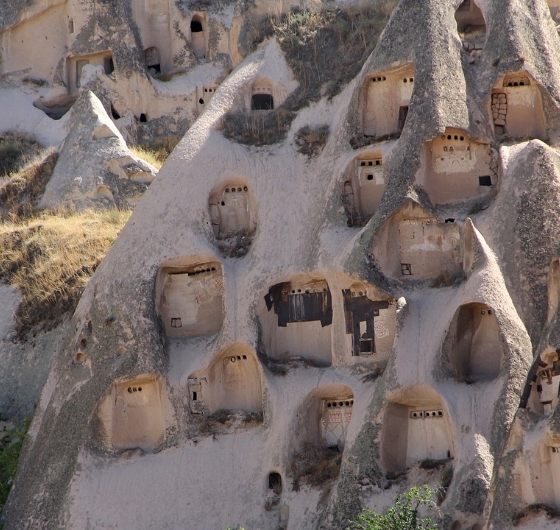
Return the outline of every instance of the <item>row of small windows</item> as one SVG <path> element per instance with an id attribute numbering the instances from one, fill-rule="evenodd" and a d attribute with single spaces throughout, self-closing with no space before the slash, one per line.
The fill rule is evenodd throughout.
<path id="1" fill-rule="evenodd" d="M 352 399 L 348 401 L 344 401 L 335 402 L 337 401 L 332 402 L 328 401 L 326 403 L 327 408 L 348 407 L 353 406 L 354 403 Z"/>
<path id="2" fill-rule="evenodd" d="M 387 471 L 399 472 L 425 459 L 439 460 L 452 458 L 453 449 L 448 415 L 438 394 L 432 390 L 411 387 L 404 401 L 396 394 L 386 403 L 380 440 L 380 462 Z M 174 419 L 165 412 L 171 407 L 163 378 L 158 374 L 144 374 L 132 380 L 113 383 L 98 405 L 96 413 L 104 428 L 103 444 L 108 443 L 111 449 L 117 451 L 140 448 L 151 452 L 165 441 L 165 432 Z M 219 410 L 251 413 L 263 411 L 261 377 L 254 353 L 245 354 L 249 363 L 243 366 L 223 366 L 223 359 L 239 357 L 230 354 L 230 350 L 247 349 L 246 345 L 238 343 L 227 348 L 209 367 L 194 374 L 188 379 L 190 410 L 203 421 L 206 414 Z M 352 418 L 354 401 L 352 389 L 345 385 L 327 385 L 314 390 L 301 405 L 302 414 L 297 415 L 297 441 L 312 444 L 318 447 L 331 447 L 343 452 Z M 282 477 L 276 470 L 268 474 L 267 486 L 277 494 L 282 493 Z M 420 410 L 412 403 L 418 399 L 429 405 Z M 134 392 L 135 388 L 142 391 L 142 396 Z"/>
<path id="3" fill-rule="evenodd" d="M 443 416 L 443 411 L 441 410 L 438 410 L 434 411 L 412 411 L 409 416 L 413 419 L 430 418 L 442 418 Z"/>

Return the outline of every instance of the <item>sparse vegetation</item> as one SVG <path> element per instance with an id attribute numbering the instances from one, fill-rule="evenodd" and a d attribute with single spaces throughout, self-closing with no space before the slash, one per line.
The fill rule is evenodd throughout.
<path id="1" fill-rule="evenodd" d="M 48 81 L 44 79 L 40 78 L 36 78 L 27 76 L 22 79 L 22 83 L 26 83 L 34 85 L 38 87 L 45 87 L 49 85 Z"/>
<path id="2" fill-rule="evenodd" d="M 138 146 L 129 146 L 130 151 L 139 158 L 145 161 L 159 170 L 163 164 L 169 153 L 167 153 L 163 150 L 156 151 Z"/>
<path id="3" fill-rule="evenodd" d="M 324 125 L 324 126 L 313 128 L 306 126 L 302 128 L 296 133 L 295 138 L 296 145 L 298 146 L 298 152 L 306 155 L 311 158 L 319 155 L 327 141 L 329 133 L 329 125 Z"/>
<path id="4" fill-rule="evenodd" d="M 70 211 L 47 212 L 37 209 L 37 202 L 43 194 L 58 159 L 58 154 L 53 149 L 45 150 L 21 169 L 11 173 L 0 188 L 0 281 L 18 288 L 22 299 L 15 316 L 17 337 L 22 341 L 31 333 L 50 330 L 58 325 L 66 314 L 74 309 L 89 279 L 107 252 L 130 215 L 130 211 L 112 210 L 77 213 Z M 11 135 L 0 147 L 9 153 L 18 153 L 18 159 L 26 159 L 35 148 L 40 149 L 40 145 L 22 136 Z"/>
<path id="5" fill-rule="evenodd" d="M 9 219 L 13 221 L 27 219 L 37 214 L 37 202 L 44 192 L 46 186 L 53 172 L 59 155 L 52 148 L 44 152 L 42 156 L 36 158 L 19 171 L 10 175 L 9 180 L 0 189 L 0 219 Z"/>
<path id="6" fill-rule="evenodd" d="M 276 36 L 289 64 L 301 86 L 291 102 L 292 110 L 297 110 L 325 95 L 330 98 L 336 96 L 349 81 L 355 77 L 372 51 L 396 4 L 397 0 L 377 0 L 362 7 L 348 6 L 306 10 L 296 9 L 290 13 L 268 19 L 259 25 L 249 19 L 250 29 L 248 33 L 249 47 L 253 48 L 267 37 Z"/>
<path id="7" fill-rule="evenodd" d="M 166 73 L 162 74 L 158 74 L 153 77 L 159 81 L 164 82 L 168 82 L 172 80 L 174 76 L 174 74 L 172 73 Z"/>
<path id="8" fill-rule="evenodd" d="M 128 219 L 130 211 L 108 211 L 75 213 L 71 212 L 43 213 L 31 220 L 7 222 L 0 226 L 0 281 L 13 285 L 19 289 L 22 300 L 16 312 L 16 331 L 19 339 L 25 339 L 30 332 L 45 331 L 56 327 L 68 312 L 73 311 L 87 283 Z"/>
<path id="9" fill-rule="evenodd" d="M 299 451 L 292 456 L 291 467 L 291 472 L 293 480 L 294 490 L 298 490 L 301 483 L 316 487 L 323 487 L 325 483 L 338 478 L 342 459 L 342 453 L 335 447 L 319 447 L 306 441 L 301 447 Z"/>
<path id="10" fill-rule="evenodd" d="M 25 420 L 21 423 L 17 424 L 11 428 L 5 426 L 2 428 L 0 442 L 0 513 L 3 509 L 11 488 L 13 480 L 16 474 L 19 457 L 23 443 L 25 437 L 30 425 L 30 420 Z"/>
<path id="11" fill-rule="evenodd" d="M 325 96 L 333 98 L 355 77 L 372 51 L 392 11 L 397 4 L 397 0 L 378 0 L 363 7 L 346 6 L 304 10 L 298 9 L 286 14 L 261 21 L 248 16 L 245 25 L 246 49 L 252 50 L 265 39 L 272 36 L 276 37 L 300 85 L 282 105 L 264 115 L 248 115 L 242 112 L 226 114 L 223 125 L 225 136 L 238 142 L 251 145 L 267 145 L 283 140 L 297 111 Z"/>
<path id="12" fill-rule="evenodd" d="M 149 145 L 145 144 L 141 145 L 133 145 L 128 147 L 133 153 L 155 167 L 159 170 L 169 155 L 173 150 L 181 138 L 168 136 L 168 137 L 149 142 Z"/>
<path id="13" fill-rule="evenodd" d="M 274 144 L 284 139 L 294 117 L 295 113 L 279 107 L 277 110 L 252 114 L 241 112 L 229 112 L 224 115 L 223 124 L 223 132 L 226 137 L 243 144 L 260 146 Z"/>
<path id="14" fill-rule="evenodd" d="M 451 464 L 444 466 L 441 475 L 440 482 L 440 486 L 437 491 L 437 499 L 439 506 L 445 500 L 447 493 L 449 487 L 452 481 L 453 477 L 453 468 Z"/>
<path id="15" fill-rule="evenodd" d="M 337 95 L 348 82 L 356 76 L 366 59 L 373 50 L 396 2 L 395 0 L 374 2 L 364 7 L 327 8 L 323 10 L 295 11 L 272 21 L 273 30 L 296 77 L 302 86 L 298 95 L 301 100 L 295 102 L 296 107 L 302 108 L 310 101 L 317 101 L 323 94 L 331 98 Z"/>
<path id="16" fill-rule="evenodd" d="M 473 27 L 468 26 L 464 31 L 458 32 L 461 40 L 473 40 L 484 37 L 486 33 L 486 28 L 477 26 Z"/>
<path id="17" fill-rule="evenodd" d="M 560 511 L 546 504 L 540 503 L 536 503 L 527 506 L 519 510 L 513 515 L 512 522 L 513 526 L 516 526 L 521 523 L 524 518 L 534 514 L 544 513 L 548 520 L 549 519 L 556 519 L 560 518 Z"/>
<path id="18" fill-rule="evenodd" d="M 421 517 L 421 512 L 423 506 L 425 511 L 434 511 L 437 507 L 433 499 L 436 491 L 426 485 L 420 487 L 414 486 L 407 492 L 403 494 L 398 494 L 394 505 L 384 514 L 378 514 L 371 510 L 365 509 L 358 517 L 358 521 L 353 521 L 347 530 L 437 530 L 438 526 L 431 517 Z"/>
<path id="19" fill-rule="evenodd" d="M 430 285 L 431 288 L 441 288 L 454 286 L 458 285 L 466 279 L 465 271 L 460 271 L 452 273 L 448 271 L 444 271 L 437 276 L 437 277 L 433 279 Z"/>
<path id="20" fill-rule="evenodd" d="M 263 422 L 263 414 L 259 413 L 240 411 L 236 411 L 220 409 L 212 414 L 206 415 L 195 416 L 194 420 L 198 426 L 198 435 L 203 436 L 210 436 L 227 433 L 234 431 L 238 428 L 251 428 Z"/>
<path id="21" fill-rule="evenodd" d="M 9 176 L 16 172 L 40 154 L 43 149 L 40 143 L 23 134 L 8 132 L 0 134 L 0 178 Z"/>

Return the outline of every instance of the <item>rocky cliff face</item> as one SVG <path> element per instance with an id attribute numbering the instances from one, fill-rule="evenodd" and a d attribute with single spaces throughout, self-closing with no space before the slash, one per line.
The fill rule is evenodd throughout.
<path id="1" fill-rule="evenodd" d="M 69 56 L 52 71 L 52 88 L 87 53 L 111 51 L 117 78 L 89 86 L 107 106 L 107 94 L 118 93 L 116 113 L 141 113 L 143 103 L 166 101 L 155 68 L 186 68 L 182 86 L 192 86 L 181 114 L 196 94 L 198 116 L 158 174 L 88 286 L 73 317 L 42 396 L 4 517 L 6 529 L 193 528 L 342 529 L 365 507 L 382 510 L 411 485 L 426 483 L 447 488 L 438 512 L 442 529 L 552 528 L 548 519 L 560 508 L 558 390 L 559 208 L 560 38 L 545 0 L 401 0 L 392 12 L 369 58 L 352 81 L 327 95 L 328 84 L 305 104 L 299 103 L 314 78 L 302 76 L 283 39 L 269 38 L 241 61 L 240 18 L 290 10 L 288 5 L 198 7 L 182 3 L 146 2 L 147 18 L 135 18 L 137 3 L 89 4 L 51 6 L 75 13 Z M 178 36 L 188 22 L 187 45 L 171 39 L 173 54 L 140 70 L 149 31 L 156 32 L 165 15 Z M 213 67 L 226 38 L 232 71 L 221 83 L 198 85 L 202 69 Z M 305 13 L 297 15 L 293 40 L 305 40 Z M 103 23 L 136 19 L 122 35 Z M 79 104 L 95 101 L 82 89 Z M 86 44 L 99 33 L 95 51 Z M 338 75 L 335 54 L 331 77 Z M 209 33 L 202 41 L 198 24 Z M 167 106 L 160 117 L 174 116 Z"/>

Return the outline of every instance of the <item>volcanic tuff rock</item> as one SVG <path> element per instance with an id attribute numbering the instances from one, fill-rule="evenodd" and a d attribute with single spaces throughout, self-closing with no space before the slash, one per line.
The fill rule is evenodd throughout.
<path id="1" fill-rule="evenodd" d="M 156 169 L 130 152 L 121 134 L 107 114 L 98 98 L 91 91 L 83 91 L 71 111 L 70 130 L 60 149 L 60 157 L 40 203 L 40 207 L 53 209 L 62 206 L 80 209 L 112 205 L 123 207 L 136 201 L 155 177 L 157 173 Z"/>
<path id="2" fill-rule="evenodd" d="M 507 529 L 518 519 L 520 528 L 547 528 L 540 510 L 560 508 L 559 330 L 560 268 L 559 225 L 560 41 L 545 0 L 400 0 L 360 73 L 338 95 L 311 103 L 296 114 L 285 139 L 259 147 L 224 137 L 224 123 L 230 113 L 245 113 L 247 130 L 265 116 L 283 117 L 281 103 L 307 85 L 295 76 L 284 47 L 271 36 L 242 61 L 238 38 L 241 12 L 224 3 L 233 71 L 199 98 L 200 113 L 158 174 L 88 286 L 71 321 L 38 407 L 4 517 L 6 529 L 167 528 L 223 528 L 237 524 L 247 528 L 342 529 L 365 507 L 382 510 L 412 484 L 448 485 L 439 513 L 442 529 Z M 95 96 L 82 88 L 71 119 L 82 132 L 69 134 L 44 201 L 58 201 L 57 178 L 77 177 L 69 146 L 123 141 Z M 139 88 L 148 74 L 137 74 L 141 47 L 135 30 L 119 29 L 120 45 L 110 42 L 117 75 L 136 79 Z M 84 35 L 102 34 L 97 52 L 108 49 L 107 12 L 125 17 L 129 3 L 94 4 L 100 15 L 83 18 Z M 305 127 L 330 131 L 325 146 L 310 157 L 299 152 L 295 134 Z M 202 44 L 190 38 L 186 53 L 174 62 L 193 68 L 182 86 L 201 72 L 189 53 L 201 55 Z M 286 12 L 290 6 L 256 4 L 256 13 Z M 192 5 L 191 22 L 207 21 Z M 78 39 L 72 46 L 85 53 L 87 39 Z M 132 137 L 140 123 L 124 128 Z M 136 114 L 144 108 L 132 97 Z"/>

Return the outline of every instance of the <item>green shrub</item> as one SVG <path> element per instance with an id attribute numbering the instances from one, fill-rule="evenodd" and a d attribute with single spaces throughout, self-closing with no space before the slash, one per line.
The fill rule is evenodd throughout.
<path id="1" fill-rule="evenodd" d="M 379 514 L 367 509 L 363 510 L 359 516 L 357 521 L 353 521 L 347 530 L 438 530 L 438 525 L 429 517 L 421 517 L 419 512 L 422 507 L 426 507 L 427 511 L 432 511 L 436 509 L 436 504 L 433 498 L 437 491 L 425 485 L 420 487 L 414 486 L 407 492 L 403 494 L 398 494 L 394 505 L 384 514 Z"/>

